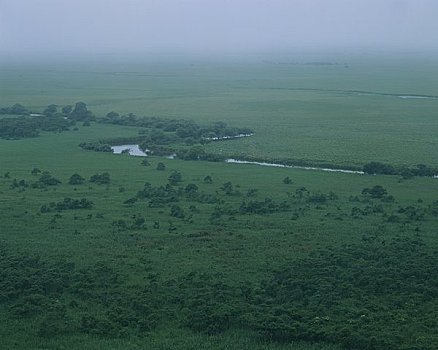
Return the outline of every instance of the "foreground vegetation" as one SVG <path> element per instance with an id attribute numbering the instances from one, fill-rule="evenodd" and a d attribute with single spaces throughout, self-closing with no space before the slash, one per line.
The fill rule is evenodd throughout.
<path id="1" fill-rule="evenodd" d="M 101 137 L 133 137 L 139 132 L 136 127 L 92 124 L 62 133 L 42 133 L 39 138 L 0 142 L 2 164 L 0 184 L 2 198 L 1 237 L 1 277 L 2 341 L 5 348 L 145 348 L 228 348 L 311 349 L 314 343 L 316 348 L 375 349 L 433 349 L 437 341 L 437 242 L 435 237 L 438 207 L 435 179 L 319 173 L 288 169 L 272 169 L 252 166 L 173 160 L 151 157 L 145 163 L 141 158 L 84 151 L 77 145 L 82 141 L 90 142 Z"/>

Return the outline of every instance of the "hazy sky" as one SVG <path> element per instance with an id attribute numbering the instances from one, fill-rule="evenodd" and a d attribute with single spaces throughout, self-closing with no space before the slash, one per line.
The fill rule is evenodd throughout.
<path id="1" fill-rule="evenodd" d="M 316 48 L 359 47 L 433 49 L 438 48 L 438 0 L 0 0 L 0 55 L 24 52 L 48 53 L 55 52 L 73 52 L 95 53 L 118 52 L 181 52 L 188 51 L 212 53 L 217 52 L 274 51 L 286 51 L 301 47 Z"/>

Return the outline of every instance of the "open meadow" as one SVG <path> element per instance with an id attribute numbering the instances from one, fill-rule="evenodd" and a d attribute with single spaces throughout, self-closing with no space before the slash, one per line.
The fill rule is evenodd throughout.
<path id="1" fill-rule="evenodd" d="M 314 56 L 294 58 L 279 57 L 270 62 L 260 59 L 221 63 L 177 58 L 140 62 L 111 61 L 75 63 L 32 64 L 25 67 L 4 63 L 0 72 L 0 107 L 19 103 L 41 112 L 49 104 L 65 105 L 83 100 L 96 115 L 102 116 L 111 111 L 122 114 L 133 113 L 139 116 L 157 116 L 190 119 L 200 123 L 223 121 L 238 127 L 250 126 L 256 135 L 237 143 L 211 144 L 215 151 L 237 153 L 258 157 L 302 159 L 322 163 L 327 162 L 343 165 L 361 165 L 370 161 L 380 161 L 398 165 L 414 165 L 421 163 L 438 167 L 438 121 L 436 115 L 438 107 L 438 65 L 433 57 L 418 58 L 391 56 L 330 58 Z M 397 96 L 424 96 L 432 98 L 401 98 Z"/>
<path id="2" fill-rule="evenodd" d="M 359 168 L 372 160 L 398 166 L 438 166 L 438 81 L 432 77 L 438 73 L 438 64 L 433 59 L 357 58 L 328 62 L 313 58 L 243 61 L 220 63 L 199 61 L 52 65 L 21 66 L 3 63 L 0 72 L 0 108 L 20 103 L 33 113 L 43 113 L 48 105 L 66 106 L 82 100 L 98 119 L 76 121 L 67 113 L 73 124 L 56 132 L 41 131 L 38 136 L 0 140 L 0 347 L 6 349 L 120 349 L 413 350 L 438 349 L 438 179 L 428 176 L 353 174 L 197 160 L 172 159 L 156 156 L 141 157 L 82 149 L 78 144 L 135 138 L 159 130 L 101 121 L 110 112 L 190 120 L 202 126 L 222 121 L 232 127 L 252 129 L 254 136 L 192 145 L 207 154 L 265 159 L 288 159 Z M 18 116 L 0 115 L 1 120 Z"/>

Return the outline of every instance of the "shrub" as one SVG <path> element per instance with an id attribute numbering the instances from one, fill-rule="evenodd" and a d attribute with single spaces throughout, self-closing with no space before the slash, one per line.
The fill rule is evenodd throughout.
<path id="1" fill-rule="evenodd" d="M 176 185 L 180 182 L 182 181 L 182 175 L 181 173 L 177 171 L 173 171 L 168 178 L 169 183 L 172 185 Z"/>
<path id="2" fill-rule="evenodd" d="M 376 198 L 380 199 L 386 196 L 387 195 L 387 191 L 381 185 L 377 185 L 369 189 L 370 188 L 365 188 L 362 190 L 362 194 L 370 196 L 372 198 Z"/>
<path id="3" fill-rule="evenodd" d="M 172 205 L 170 212 L 170 215 L 173 217 L 179 218 L 183 219 L 185 216 L 184 211 L 180 206 L 176 205 Z"/>
<path id="4" fill-rule="evenodd" d="M 75 173 L 70 178 L 68 183 L 71 185 L 79 185 L 84 183 L 85 181 L 85 179 L 81 176 L 79 174 Z"/>
<path id="5" fill-rule="evenodd" d="M 284 178 L 283 181 L 284 184 L 292 184 L 292 181 L 288 176 Z"/>
<path id="6" fill-rule="evenodd" d="M 110 175 L 108 172 L 104 172 L 106 173 L 92 175 L 90 178 L 90 182 L 92 182 L 98 184 L 109 184 L 110 182 Z"/>
<path id="7" fill-rule="evenodd" d="M 165 164 L 161 162 L 160 161 L 157 165 L 156 169 L 160 171 L 164 171 L 166 168 Z"/>
<path id="8" fill-rule="evenodd" d="M 393 175 L 397 173 L 394 167 L 388 164 L 373 161 L 364 165 L 363 170 L 365 173 L 370 174 L 376 174 Z"/>

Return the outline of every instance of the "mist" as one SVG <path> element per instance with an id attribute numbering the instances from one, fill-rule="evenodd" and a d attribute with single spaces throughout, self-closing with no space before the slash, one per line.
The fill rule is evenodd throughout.
<path id="1" fill-rule="evenodd" d="M 438 46 L 436 35 L 438 31 L 438 2 L 434 0 L 370 0 L 362 1 L 340 0 L 133 0 L 78 0 L 74 1 L 50 0 L 0 0 L 0 56 L 56 54 L 98 55 L 103 54 L 153 54 L 157 53 L 240 54 L 259 52 L 286 52 L 299 49 L 344 49 L 367 48 L 386 50 L 436 50 Z"/>

